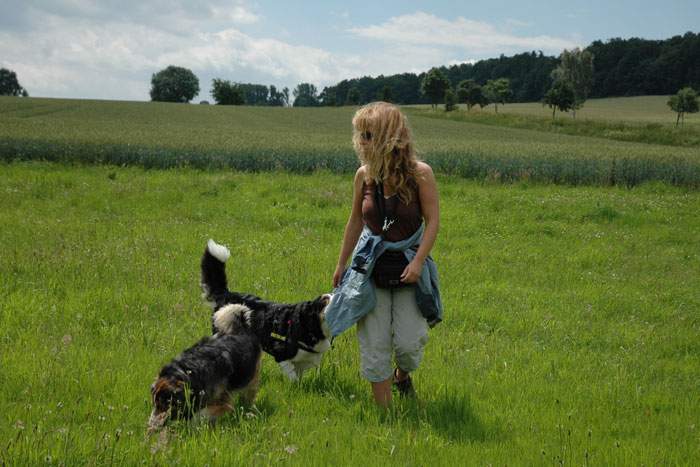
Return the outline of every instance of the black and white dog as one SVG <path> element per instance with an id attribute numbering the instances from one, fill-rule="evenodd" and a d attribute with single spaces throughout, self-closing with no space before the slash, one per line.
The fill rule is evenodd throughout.
<path id="1" fill-rule="evenodd" d="M 290 304 L 286 304 L 267 301 L 253 295 L 233 292 L 228 289 L 225 264 L 230 256 L 229 249 L 209 239 L 201 261 L 201 284 L 204 299 L 212 306 L 214 312 L 227 305 L 234 304 L 245 305 L 249 310 L 246 314 L 247 323 L 259 339 L 263 350 L 274 357 L 289 378 L 296 381 L 302 376 L 305 370 L 319 365 L 323 354 L 330 346 L 330 332 L 325 322 L 324 312 L 331 299 L 331 294 L 324 294 L 313 300 Z M 214 318 L 213 323 L 213 332 L 221 332 Z"/>
<path id="2" fill-rule="evenodd" d="M 151 388 L 151 394 L 153 409 L 148 422 L 148 432 L 151 433 L 163 427 L 168 421 L 177 419 L 188 420 L 197 415 L 207 416 L 212 424 L 218 417 L 231 410 L 230 397 L 232 392 L 240 392 L 241 402 L 247 405 L 253 405 L 258 389 L 262 350 L 259 338 L 247 325 L 245 317 L 250 310 L 242 305 L 229 305 L 221 308 L 215 313 L 214 320 L 219 331 L 215 335 L 202 338 L 199 342 L 183 352 L 162 368 Z"/>

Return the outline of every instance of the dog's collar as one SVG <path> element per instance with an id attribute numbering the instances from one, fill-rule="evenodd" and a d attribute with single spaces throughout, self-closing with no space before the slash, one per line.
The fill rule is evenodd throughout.
<path id="1" fill-rule="evenodd" d="M 294 342 L 294 345 L 307 352 L 316 354 L 320 353 L 302 342 L 296 341 L 298 342 Z M 288 339 L 276 333 L 272 333 L 270 336 L 271 339 L 275 341 L 285 343 L 289 343 Z"/>

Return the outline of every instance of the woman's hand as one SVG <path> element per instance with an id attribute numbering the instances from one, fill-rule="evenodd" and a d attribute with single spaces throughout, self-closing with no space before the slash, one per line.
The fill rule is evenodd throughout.
<path id="1" fill-rule="evenodd" d="M 422 261 L 419 262 L 414 259 L 406 267 L 402 273 L 400 277 L 400 281 L 404 283 L 416 283 L 420 277 L 422 271 L 423 265 Z"/>
<path id="2" fill-rule="evenodd" d="M 333 288 L 337 288 L 342 278 L 344 270 L 344 266 L 338 265 L 333 275 Z"/>

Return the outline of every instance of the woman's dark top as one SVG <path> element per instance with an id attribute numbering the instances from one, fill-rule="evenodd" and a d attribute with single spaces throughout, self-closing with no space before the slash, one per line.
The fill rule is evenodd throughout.
<path id="1" fill-rule="evenodd" d="M 419 228 L 422 222 L 422 216 L 417 186 L 415 187 L 412 198 L 410 203 L 406 204 L 402 202 L 397 193 L 385 199 L 386 216 L 390 219 L 395 219 L 395 221 L 384 234 L 385 239 L 393 242 L 403 240 L 414 234 Z M 363 181 L 362 190 L 363 194 L 362 205 L 362 215 L 364 223 L 368 226 L 373 233 L 378 235 L 382 233 L 383 220 L 379 220 L 379 212 L 375 204 L 375 195 L 376 185 L 373 181 L 368 183 Z"/>

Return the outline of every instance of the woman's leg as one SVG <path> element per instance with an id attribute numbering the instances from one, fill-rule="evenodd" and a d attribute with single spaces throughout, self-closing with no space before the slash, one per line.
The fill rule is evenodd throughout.
<path id="1" fill-rule="evenodd" d="M 387 408 L 391 405 L 392 399 L 392 378 L 387 379 L 387 380 L 379 382 L 371 382 L 372 391 L 375 401 L 380 407 Z"/>
<path id="2" fill-rule="evenodd" d="M 361 375 L 371 383 L 373 395 L 376 403 L 383 407 L 387 407 L 391 402 L 392 364 L 391 360 L 392 344 L 391 308 L 392 298 L 390 290 L 376 288 L 376 307 L 358 322 L 357 329 L 360 350 L 361 370 Z"/>
<path id="3" fill-rule="evenodd" d="M 395 376 L 397 381 L 402 381 L 408 378 L 409 373 L 417 369 L 422 359 L 423 351 L 428 339 L 428 324 L 418 308 L 413 287 L 406 287 L 393 290 L 392 313 L 393 343 L 397 368 Z"/>

